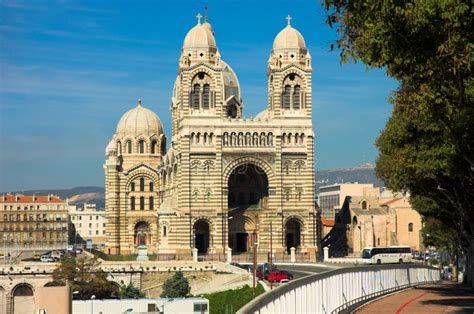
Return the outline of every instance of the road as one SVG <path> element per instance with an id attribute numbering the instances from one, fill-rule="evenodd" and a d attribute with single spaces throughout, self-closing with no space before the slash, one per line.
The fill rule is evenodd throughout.
<path id="1" fill-rule="evenodd" d="M 332 267 L 316 265 L 306 266 L 308 265 L 278 265 L 279 264 L 276 265 L 279 270 L 283 270 L 291 272 L 294 276 L 293 280 L 311 275 L 320 273 L 334 269 L 336 269 L 336 267 Z"/>

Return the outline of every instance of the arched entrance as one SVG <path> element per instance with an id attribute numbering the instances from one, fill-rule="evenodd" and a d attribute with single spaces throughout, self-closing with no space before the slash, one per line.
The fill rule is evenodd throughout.
<path id="1" fill-rule="evenodd" d="M 301 242 L 301 224 L 299 220 L 295 218 L 291 218 L 286 222 L 285 227 L 285 243 L 287 252 L 290 253 L 291 246 L 292 247 L 297 248 L 300 246 Z"/>
<path id="2" fill-rule="evenodd" d="M 34 313 L 34 307 L 35 303 L 34 298 L 34 294 L 33 290 L 31 286 L 27 284 L 20 284 L 14 288 L 12 293 L 13 299 L 13 314 L 28 313 Z"/>
<path id="3" fill-rule="evenodd" d="M 199 254 L 206 254 L 208 250 L 210 243 L 210 227 L 208 222 L 202 219 L 195 222 L 194 227 L 195 244 L 195 248 L 197 248 Z"/>
<path id="4" fill-rule="evenodd" d="M 134 230 L 134 245 L 136 246 L 145 245 L 149 245 L 151 242 L 151 238 L 150 227 L 148 223 L 144 221 L 140 221 L 135 225 Z"/>
<path id="5" fill-rule="evenodd" d="M 228 244 L 233 253 L 240 253 L 247 252 L 251 247 L 254 241 L 255 223 L 252 218 L 258 209 L 267 207 L 269 192 L 268 194 L 269 187 L 268 178 L 263 169 L 256 165 L 251 163 L 247 163 L 238 166 L 232 171 L 229 177 L 228 182 Z"/>

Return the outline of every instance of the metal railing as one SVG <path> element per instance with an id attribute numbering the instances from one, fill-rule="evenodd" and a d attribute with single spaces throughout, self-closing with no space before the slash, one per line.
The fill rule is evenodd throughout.
<path id="1" fill-rule="evenodd" d="M 337 269 L 295 280 L 283 285 L 276 289 L 263 294 L 258 297 L 238 311 L 237 314 L 250 313 L 337 313 L 350 307 L 367 300 L 395 291 L 421 284 L 437 282 L 441 279 L 439 269 L 421 265 L 382 265 L 378 266 L 367 266 Z"/>

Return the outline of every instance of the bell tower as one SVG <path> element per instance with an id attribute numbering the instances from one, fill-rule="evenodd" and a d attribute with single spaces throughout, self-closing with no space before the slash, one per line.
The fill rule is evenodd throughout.
<path id="1" fill-rule="evenodd" d="M 301 33 L 291 26 L 291 16 L 287 16 L 287 25 L 275 38 L 268 63 L 268 94 L 269 112 L 275 117 L 302 117 L 311 118 L 312 111 L 311 104 L 311 79 L 312 71 L 310 54 L 305 44 L 305 41 Z"/>

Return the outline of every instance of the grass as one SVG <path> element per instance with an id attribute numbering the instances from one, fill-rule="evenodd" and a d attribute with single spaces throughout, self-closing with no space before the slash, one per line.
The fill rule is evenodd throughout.
<path id="1" fill-rule="evenodd" d="M 228 290 L 220 292 L 208 294 L 200 295 L 200 297 L 203 297 L 209 300 L 209 304 L 210 314 L 231 314 L 235 313 L 242 307 L 248 303 L 253 299 L 252 294 L 252 288 L 246 284 L 245 286 L 239 289 Z M 256 288 L 256 294 L 257 296 L 263 293 L 264 289 L 261 284 L 258 284 Z"/>

